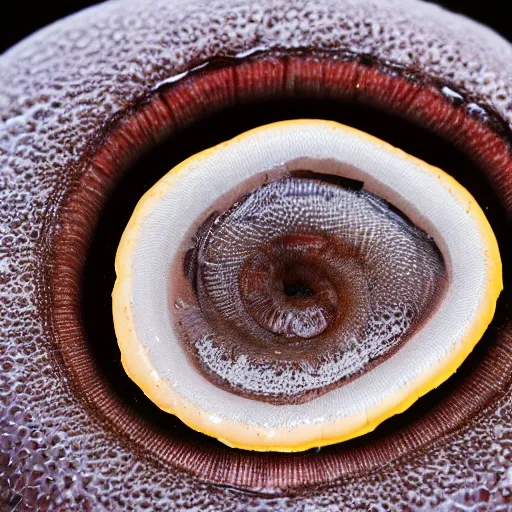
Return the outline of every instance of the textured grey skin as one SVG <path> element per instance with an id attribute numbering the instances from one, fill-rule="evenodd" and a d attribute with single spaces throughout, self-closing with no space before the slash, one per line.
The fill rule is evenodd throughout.
<path id="1" fill-rule="evenodd" d="M 479 418 L 421 454 L 406 460 L 392 462 L 376 473 L 336 483 L 302 494 L 271 498 L 213 486 L 173 468 L 164 467 L 133 454 L 128 447 L 114 438 L 71 392 L 69 384 L 55 362 L 55 346 L 38 318 L 37 291 L 42 270 L 39 257 L 56 228 L 54 220 L 71 181 L 87 169 L 79 163 L 87 146 L 105 120 L 129 106 L 163 80 L 187 69 L 193 63 L 221 55 L 231 55 L 258 47 L 287 47 L 306 46 L 347 49 L 405 65 L 413 65 L 428 75 L 450 81 L 458 89 L 476 95 L 512 125 L 512 46 L 488 29 L 434 6 L 411 0 L 324 0 L 317 2 L 246 0 L 142 1 L 120 0 L 95 7 L 44 29 L 0 57 L 0 355 L 1 432 L 0 485 L 2 511 L 18 505 L 17 510 L 35 508 L 113 510 L 141 509 L 146 503 L 152 510 L 294 510 L 333 510 L 376 507 L 383 510 L 402 505 L 421 510 L 452 510 L 471 503 L 471 508 L 507 509 L 512 489 L 512 467 L 510 451 L 512 432 L 512 396 L 510 392 L 487 410 L 485 423 Z"/>

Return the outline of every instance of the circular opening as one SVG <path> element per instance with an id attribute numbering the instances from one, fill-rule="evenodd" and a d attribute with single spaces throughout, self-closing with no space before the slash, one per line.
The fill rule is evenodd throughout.
<path id="1" fill-rule="evenodd" d="M 287 297 L 313 297 L 315 293 L 312 288 L 304 282 L 287 277 L 288 279 L 285 277 L 277 281 L 277 288 L 283 292 Z"/>

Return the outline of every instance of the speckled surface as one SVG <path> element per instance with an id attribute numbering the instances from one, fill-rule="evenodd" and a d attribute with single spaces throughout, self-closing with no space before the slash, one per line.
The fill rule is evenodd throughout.
<path id="1" fill-rule="evenodd" d="M 416 68 L 429 76 L 449 81 L 460 90 L 474 94 L 512 124 L 512 47 L 492 32 L 458 16 L 449 15 L 437 7 L 412 0 L 292 2 L 284 1 L 183 2 L 118 0 L 90 9 L 37 33 L 0 57 L 0 327 L 2 347 L 0 354 L 1 437 L 0 462 L 0 504 L 7 510 L 103 510 L 130 509 L 175 510 L 291 510 L 388 509 L 394 506 L 416 510 L 508 510 L 512 501 L 512 394 L 506 382 L 501 383 L 506 392 L 466 425 L 409 459 L 392 462 L 372 473 L 297 491 L 293 495 L 256 493 L 216 486 L 173 467 L 163 465 L 131 450 L 130 445 L 117 438 L 72 390 L 72 386 L 60 368 L 60 360 L 44 310 L 46 297 L 41 278 L 51 264 L 51 242 L 58 228 L 58 213 L 68 190 L 87 167 L 82 159 L 107 120 L 130 106 L 164 80 L 216 55 L 233 55 L 263 47 L 309 47 L 345 50 Z M 510 362 L 511 352 L 503 349 L 503 359 Z"/>

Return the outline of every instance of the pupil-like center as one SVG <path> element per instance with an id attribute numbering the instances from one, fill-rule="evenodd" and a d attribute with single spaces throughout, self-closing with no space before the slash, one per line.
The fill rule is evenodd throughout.
<path id="1" fill-rule="evenodd" d="M 313 290 L 305 283 L 300 281 L 290 282 L 279 281 L 278 286 L 286 296 L 291 297 L 312 297 L 314 294 Z"/>
<path id="2" fill-rule="evenodd" d="M 323 258 L 329 244 L 328 240 L 322 235 L 311 235 L 298 234 L 278 237 L 259 247 L 255 254 L 248 257 L 239 278 L 240 294 L 246 310 L 256 323 L 269 332 L 284 338 L 299 338 L 308 339 L 318 335 L 327 329 L 337 315 L 338 297 L 330 276 L 325 272 Z"/>

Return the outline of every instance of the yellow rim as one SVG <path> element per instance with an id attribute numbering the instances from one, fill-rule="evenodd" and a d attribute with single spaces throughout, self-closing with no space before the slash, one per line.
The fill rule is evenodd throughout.
<path id="1" fill-rule="evenodd" d="M 138 203 L 122 236 L 117 252 L 115 266 L 117 278 L 112 295 L 114 324 L 124 368 L 128 375 L 158 407 L 169 413 L 175 414 L 191 428 L 218 439 L 229 446 L 258 451 L 301 451 L 344 441 L 364 434 L 373 430 L 386 419 L 407 409 L 420 397 L 441 384 L 456 371 L 480 339 L 494 316 L 496 301 L 502 289 L 502 269 L 498 246 L 493 232 L 483 212 L 469 192 L 445 172 L 409 155 L 370 135 L 334 122 L 315 120 L 296 120 L 266 125 L 244 133 L 228 141 L 194 155 L 178 165 L 167 174 L 145 194 Z M 167 382 L 160 378 L 151 363 L 147 351 L 138 338 L 134 324 L 131 298 L 133 253 L 143 221 L 180 174 L 190 168 L 191 164 L 207 158 L 233 144 L 241 143 L 248 135 L 286 127 L 298 124 L 329 126 L 344 133 L 348 131 L 399 156 L 410 161 L 442 182 L 447 189 L 465 206 L 467 214 L 472 216 L 485 247 L 487 286 L 479 307 L 480 314 L 475 316 L 458 343 L 438 365 L 419 375 L 411 382 L 362 414 L 356 414 L 344 417 L 332 422 L 319 425 L 304 425 L 289 429 L 268 429 L 250 426 L 219 418 L 198 408 L 180 394 Z"/>

